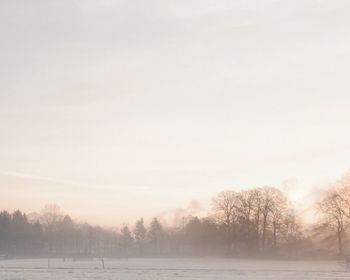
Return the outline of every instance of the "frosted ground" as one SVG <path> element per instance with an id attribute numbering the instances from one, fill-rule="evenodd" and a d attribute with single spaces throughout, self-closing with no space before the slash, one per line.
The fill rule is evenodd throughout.
<path id="1" fill-rule="evenodd" d="M 97 259 L 93 260 L 79 261 L 56 259 L 50 260 L 50 269 L 46 259 L 17 260 L 0 260 L 0 280 L 18 280 L 22 279 L 37 280 L 48 279 L 52 280 L 75 279 L 99 279 L 109 280 L 121 279 L 130 280 L 183 279 L 233 279 L 237 280 L 242 279 L 269 279 L 278 280 L 313 279 L 317 280 L 324 279 L 350 279 L 350 272 L 343 263 L 339 262 L 285 261 L 262 261 L 223 259 L 217 259 L 210 258 L 206 259 L 127 259 L 119 260 L 105 259 L 105 269 L 102 269 L 102 265 L 101 261 Z"/>

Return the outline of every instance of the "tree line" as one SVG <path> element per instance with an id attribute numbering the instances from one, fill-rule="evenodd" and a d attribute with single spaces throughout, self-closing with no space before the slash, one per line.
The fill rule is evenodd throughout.
<path id="1" fill-rule="evenodd" d="M 133 226 L 124 225 L 120 230 L 112 230 L 84 223 L 75 222 L 69 215 L 64 215 L 57 205 L 46 205 L 40 215 L 27 215 L 18 210 L 11 213 L 4 211 L 0 212 L 0 256 L 7 257 L 32 256 L 84 258 L 103 257 L 164 257 L 202 256 L 253 257 L 274 257 L 289 258 L 314 257 L 318 256 L 329 257 L 343 256 L 348 250 L 347 228 L 350 224 L 350 182 L 348 175 L 330 188 L 316 205 L 317 219 L 313 225 L 303 225 L 298 214 L 293 209 L 292 204 L 283 192 L 273 187 L 262 187 L 239 191 L 223 191 L 212 199 L 211 209 L 207 217 L 184 216 L 181 226 L 164 226 L 157 218 L 153 218 L 147 226 L 141 217 Z"/>

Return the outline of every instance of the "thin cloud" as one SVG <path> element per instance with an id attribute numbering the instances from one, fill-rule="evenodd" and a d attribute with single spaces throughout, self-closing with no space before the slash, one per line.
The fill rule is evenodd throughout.
<path id="1" fill-rule="evenodd" d="M 19 178 L 27 179 L 31 180 L 44 181 L 52 183 L 59 184 L 63 186 L 73 186 L 77 188 L 82 188 L 85 190 L 94 190 L 117 191 L 127 191 L 134 190 L 136 191 L 147 190 L 150 188 L 146 186 L 118 186 L 108 185 L 94 184 L 90 184 L 61 179 L 50 177 L 31 174 L 24 173 L 20 172 L 4 170 L 0 170 L 0 175 L 9 176 Z"/>

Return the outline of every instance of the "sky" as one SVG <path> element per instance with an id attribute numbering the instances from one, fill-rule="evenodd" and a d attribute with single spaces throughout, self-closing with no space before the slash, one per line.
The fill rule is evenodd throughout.
<path id="1" fill-rule="evenodd" d="M 293 200 L 300 204 L 314 191 L 333 182 L 347 172 L 350 166 L 350 98 L 349 94 L 350 34 L 349 1 L 299 0 L 290 1 L 284 0 L 218 1 L 210 0 L 98 0 L 22 1 L 13 0 L 0 2 L 0 209 L 21 209 L 27 212 L 39 211 L 47 203 L 57 203 L 64 211 L 81 220 L 104 225 L 117 225 L 134 220 L 141 216 L 146 218 L 188 207 L 196 201 L 206 210 L 213 196 L 225 189 L 237 190 L 268 185 L 283 188 Z"/>

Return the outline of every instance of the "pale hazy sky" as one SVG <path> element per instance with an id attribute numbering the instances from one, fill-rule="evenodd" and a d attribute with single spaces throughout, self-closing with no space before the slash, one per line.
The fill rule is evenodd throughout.
<path id="1" fill-rule="evenodd" d="M 289 189 L 296 189 L 296 196 L 336 179 L 350 168 L 350 1 L 286 0 L 216 1 L 200 0 L 157 0 L 85 1 L 63 0 L 21 1 L 9 0 L 0 2 L 0 208 L 39 211 L 46 202 L 55 202 L 76 218 L 102 224 L 117 224 L 142 216 L 146 217 L 187 205 L 193 198 L 207 204 L 210 197 L 222 190 L 267 185 L 281 186 L 290 181 Z"/>

